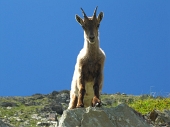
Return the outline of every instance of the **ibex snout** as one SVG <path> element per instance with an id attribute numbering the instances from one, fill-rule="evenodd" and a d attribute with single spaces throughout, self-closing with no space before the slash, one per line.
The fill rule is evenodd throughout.
<path id="1" fill-rule="evenodd" d="M 95 37 L 92 33 L 89 37 L 89 40 L 91 44 L 95 43 Z"/>

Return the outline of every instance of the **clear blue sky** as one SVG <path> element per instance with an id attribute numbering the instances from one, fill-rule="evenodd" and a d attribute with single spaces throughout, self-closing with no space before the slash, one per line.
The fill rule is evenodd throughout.
<path id="1" fill-rule="evenodd" d="M 0 0 L 0 96 L 21 96 L 31 95 L 35 93 L 41 93 L 46 94 L 55 90 L 59 91 L 65 89 L 70 90 L 72 77 L 77 56 L 84 43 L 83 32 L 82 28 L 75 20 L 75 13 L 82 17 L 80 7 L 83 8 L 88 16 L 92 16 L 95 7 L 98 5 L 98 15 L 100 11 L 104 11 L 104 17 L 100 26 L 100 45 L 106 54 L 106 60 L 104 70 L 104 80 L 103 93 L 114 93 L 118 92 L 137 95 L 144 94 L 148 94 L 155 91 L 157 95 L 167 95 L 170 91 L 170 0 L 113 0 L 101 2 L 97 0 L 76 1 L 65 0 L 60 2 L 56 0 L 28 0 Z"/>

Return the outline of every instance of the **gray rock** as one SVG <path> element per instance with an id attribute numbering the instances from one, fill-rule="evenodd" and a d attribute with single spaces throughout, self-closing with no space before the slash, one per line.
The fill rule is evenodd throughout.
<path id="1" fill-rule="evenodd" d="M 166 125 L 170 125 L 170 110 L 164 110 L 164 112 L 156 111 L 157 115 L 158 114 L 155 120 L 155 123 L 159 125 L 165 124 Z"/>
<path id="2" fill-rule="evenodd" d="M 63 108 L 61 104 L 51 103 L 51 104 L 44 106 L 45 107 L 41 110 L 44 112 L 55 112 L 61 115 L 63 114 Z"/>
<path id="3" fill-rule="evenodd" d="M 86 108 L 78 108 L 70 110 L 65 110 L 59 121 L 59 127 L 151 127 L 142 116 L 143 115 L 138 114 L 136 111 L 124 104 L 120 104 L 120 105 L 114 108 L 103 108 L 105 107 L 99 108 L 89 107 L 85 109 Z"/>
<path id="4" fill-rule="evenodd" d="M 113 125 L 111 121 L 107 115 L 104 111 L 95 111 L 91 110 L 93 111 L 89 111 L 84 114 L 82 120 L 81 119 L 81 124 L 82 126 L 80 127 L 112 127 Z M 105 122 L 102 122 L 103 121 Z"/>
<path id="5" fill-rule="evenodd" d="M 45 122 L 39 122 L 38 121 L 37 126 L 44 127 L 57 127 L 57 122 L 55 121 L 49 121 Z"/>
<path id="6" fill-rule="evenodd" d="M 57 121 L 57 117 L 56 113 L 50 113 L 48 119 L 48 121 Z"/>
<path id="7" fill-rule="evenodd" d="M 35 100 L 39 99 L 43 99 L 45 96 L 42 94 L 37 93 L 37 94 L 32 95 L 32 99 Z"/>
<path id="8" fill-rule="evenodd" d="M 0 127 L 14 127 L 10 125 L 5 123 L 4 122 L 0 120 Z"/>
<path id="9" fill-rule="evenodd" d="M 18 106 L 16 103 L 12 102 L 2 102 L 1 101 L 0 106 L 5 107 L 13 107 Z"/>
<path id="10" fill-rule="evenodd" d="M 56 101 L 59 103 L 66 103 L 66 100 L 69 99 L 69 94 L 65 93 L 61 93 L 61 94 L 56 95 Z"/>

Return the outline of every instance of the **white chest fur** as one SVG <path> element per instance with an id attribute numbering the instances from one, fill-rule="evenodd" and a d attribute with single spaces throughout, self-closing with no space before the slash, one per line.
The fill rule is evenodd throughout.
<path id="1" fill-rule="evenodd" d="M 94 96 L 94 92 L 93 88 L 94 82 L 86 82 L 85 84 L 85 88 L 86 92 L 84 96 L 84 107 L 92 106 L 91 105 L 91 103 Z"/>

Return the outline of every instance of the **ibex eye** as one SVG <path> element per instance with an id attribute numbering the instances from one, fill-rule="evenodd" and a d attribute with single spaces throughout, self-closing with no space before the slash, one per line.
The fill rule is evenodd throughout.
<path id="1" fill-rule="evenodd" d="M 99 25 L 98 23 L 97 28 L 99 28 L 100 24 Z"/>
<path id="2" fill-rule="evenodd" d="M 85 29 L 85 26 L 82 26 L 83 29 Z"/>

